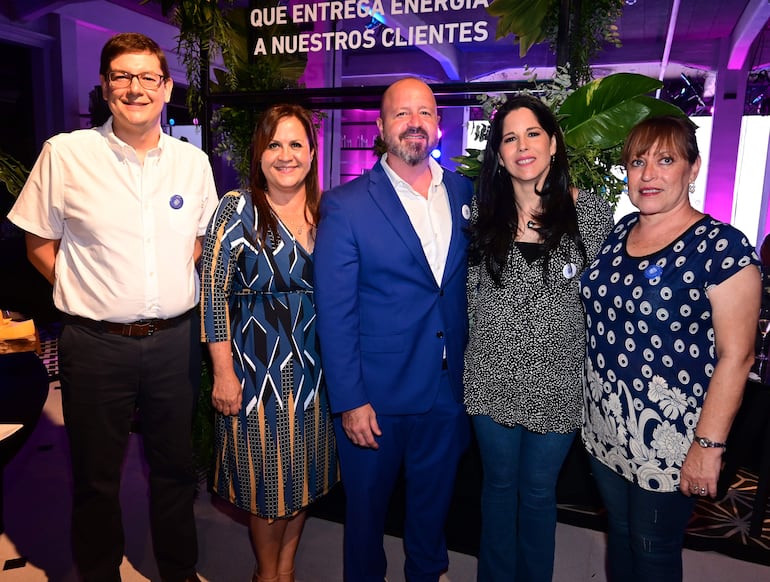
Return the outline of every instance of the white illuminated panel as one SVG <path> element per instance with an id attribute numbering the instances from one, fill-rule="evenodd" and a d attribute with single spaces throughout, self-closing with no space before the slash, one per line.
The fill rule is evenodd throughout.
<path id="1" fill-rule="evenodd" d="M 744 233 L 752 244 L 756 245 L 764 236 L 764 226 L 759 222 L 770 219 L 766 209 L 762 209 L 770 133 L 770 116 L 744 116 L 741 129 L 740 149 L 738 157 L 731 223 Z M 706 179 L 708 172 L 713 117 L 704 116 L 690 118 L 698 127 L 696 133 L 701 159 L 701 167 L 695 183 L 695 192 L 690 195 L 691 205 L 702 212 L 705 204 Z M 469 121 L 466 136 L 466 148 L 484 149 L 485 143 L 475 140 L 474 135 L 476 125 L 489 123 L 485 121 Z M 636 210 L 624 192 L 616 206 L 615 215 L 616 220 Z"/>
<path id="2" fill-rule="evenodd" d="M 762 208 L 768 153 L 768 144 L 770 137 L 770 116 L 743 116 L 734 193 L 732 217 L 731 223 L 743 232 L 755 247 L 766 235 L 764 226 L 759 223 L 766 215 L 766 209 Z"/>

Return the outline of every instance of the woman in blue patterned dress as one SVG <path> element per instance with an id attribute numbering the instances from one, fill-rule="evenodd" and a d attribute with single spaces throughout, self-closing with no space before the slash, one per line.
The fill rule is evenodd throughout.
<path id="1" fill-rule="evenodd" d="M 620 220 L 589 269 L 581 276 L 581 293 L 587 316 L 587 381 L 584 394 L 586 410 L 582 435 L 609 518 L 608 555 L 609 579 L 614 582 L 678 581 L 682 579 L 681 550 L 686 526 L 697 496 L 715 496 L 725 443 L 753 360 L 753 350 L 760 300 L 760 281 L 757 256 L 741 232 L 694 209 L 689 200 L 700 165 L 694 124 L 685 118 L 664 117 L 645 120 L 630 131 L 621 156 L 627 171 L 629 198 L 639 210 Z"/>
<path id="2" fill-rule="evenodd" d="M 294 560 L 308 505 L 329 491 L 338 479 L 335 441 L 316 339 L 312 257 L 320 193 L 316 155 L 316 136 L 311 113 L 295 105 L 278 105 L 266 111 L 257 125 L 253 136 L 250 191 L 231 191 L 223 197 L 208 229 L 201 262 L 202 306 L 202 338 L 209 345 L 214 377 L 212 401 L 216 411 L 214 491 L 251 515 L 248 528 L 258 563 L 253 580 L 289 582 L 294 580 Z"/>

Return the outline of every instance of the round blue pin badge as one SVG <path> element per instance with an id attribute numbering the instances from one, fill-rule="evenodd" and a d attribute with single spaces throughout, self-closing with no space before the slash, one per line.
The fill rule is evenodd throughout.
<path id="1" fill-rule="evenodd" d="M 184 202 L 184 201 L 181 195 L 176 194 L 170 197 L 169 203 L 170 207 L 174 209 L 179 209 L 183 206 Z"/>
<path id="2" fill-rule="evenodd" d="M 652 264 L 644 272 L 645 277 L 648 279 L 653 279 L 660 276 L 663 270 L 662 267 L 656 264 Z"/>
<path id="3" fill-rule="evenodd" d="M 573 263 L 566 263 L 563 268 L 563 275 L 566 279 L 570 279 L 574 278 L 577 273 L 577 266 Z"/>

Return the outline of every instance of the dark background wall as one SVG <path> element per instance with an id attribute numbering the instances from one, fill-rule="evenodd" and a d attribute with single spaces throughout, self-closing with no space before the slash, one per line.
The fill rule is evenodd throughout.
<path id="1" fill-rule="evenodd" d="M 32 51 L 37 49 L 0 42 L 0 53 L 3 57 L 0 61 L 0 151 L 12 156 L 28 168 L 33 164 L 37 154 L 37 146 L 35 142 L 35 122 L 33 111 Z M 53 306 L 50 284 L 27 262 L 23 233 L 4 218 L 15 200 L 0 182 L 0 214 L 3 218 L 0 224 L 0 309 L 18 311 L 40 323 L 58 319 L 58 314 Z"/>

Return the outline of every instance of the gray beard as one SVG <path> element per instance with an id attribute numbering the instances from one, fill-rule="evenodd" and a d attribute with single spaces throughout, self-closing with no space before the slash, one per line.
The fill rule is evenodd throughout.
<path id="1" fill-rule="evenodd" d="M 400 141 L 388 141 L 388 152 L 392 155 L 400 159 L 410 166 L 416 166 L 428 158 L 430 152 L 437 144 L 430 142 L 424 147 L 420 144 L 410 143 L 405 144 Z"/>

